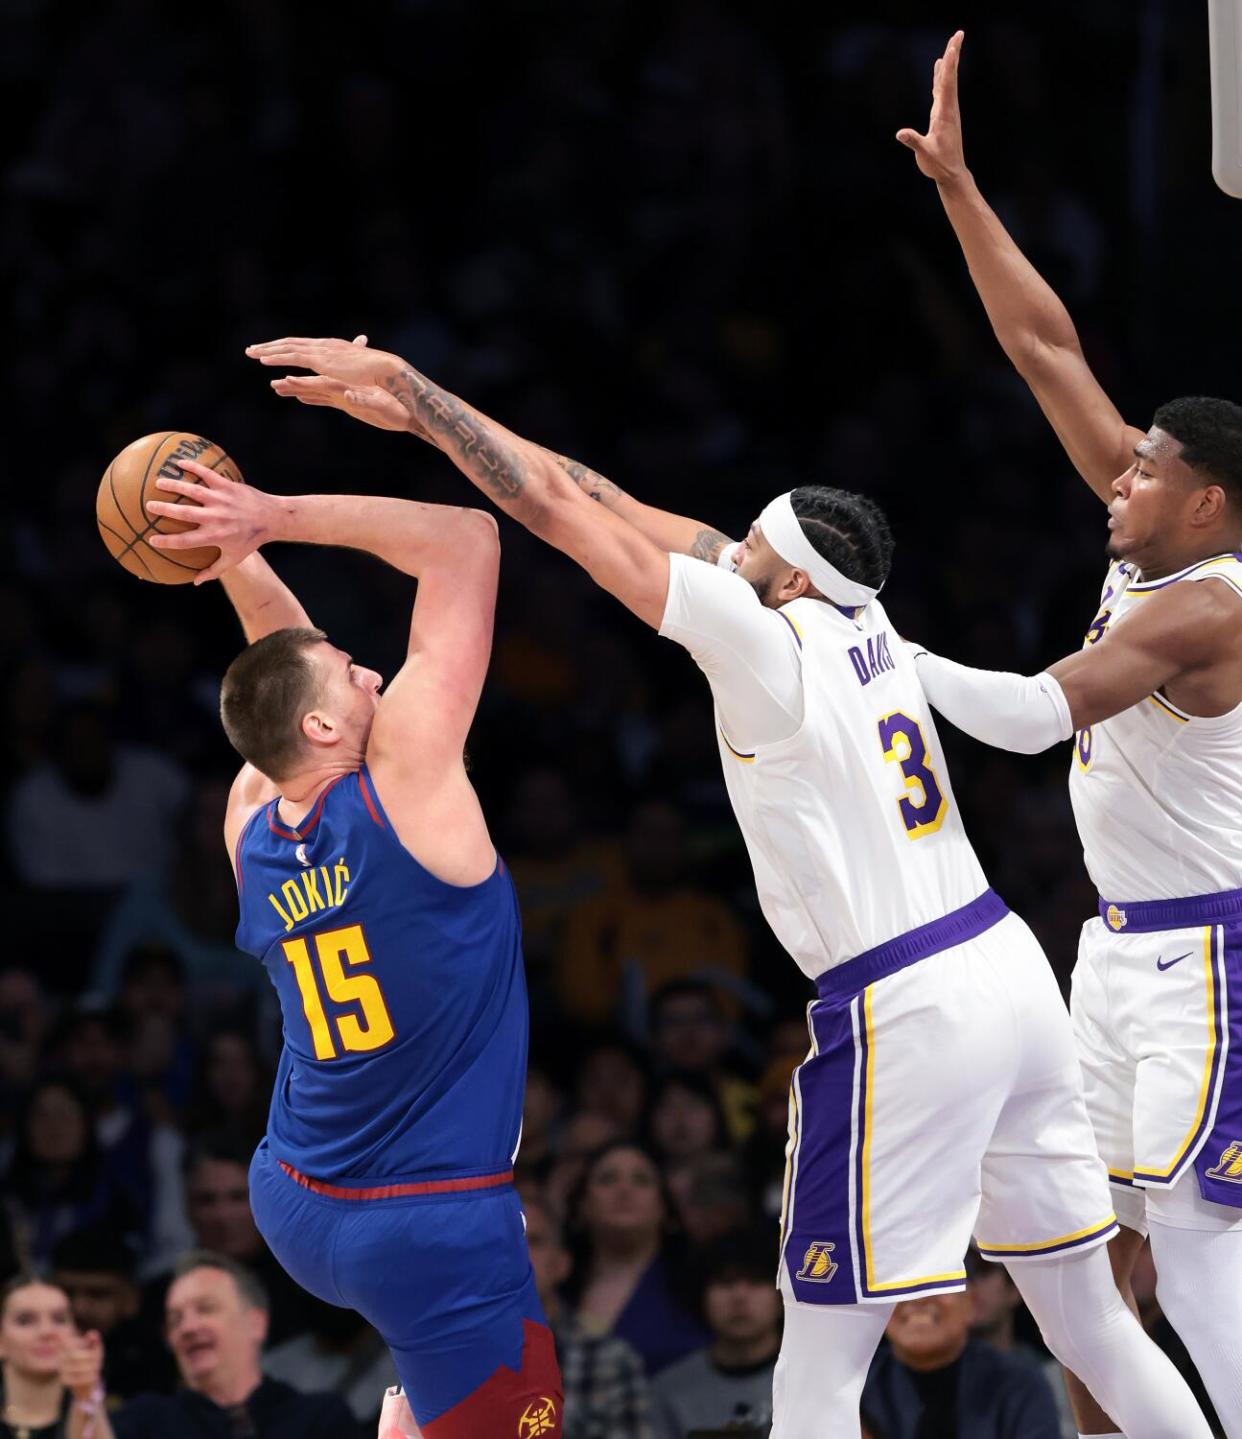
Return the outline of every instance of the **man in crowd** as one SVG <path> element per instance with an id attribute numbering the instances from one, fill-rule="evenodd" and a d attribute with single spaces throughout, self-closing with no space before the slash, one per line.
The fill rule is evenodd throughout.
<path id="1" fill-rule="evenodd" d="M 968 1293 L 928 1295 L 896 1306 L 885 1332 L 889 1343 L 876 1354 L 864 1391 L 863 1408 L 887 1439 L 918 1439 L 932 1435 L 954 1435 L 958 1439 L 1060 1439 L 1061 1430 L 1052 1391 L 1037 1369 L 969 1335 L 973 1304 Z"/>
<path id="2" fill-rule="evenodd" d="M 574 1265 L 555 1212 L 541 1199 L 525 1194 L 523 1200 L 530 1256 L 540 1300 L 554 1335 L 564 1387 L 564 1439 L 655 1439 L 651 1395 L 640 1358 L 628 1344 L 616 1337 L 588 1335 L 559 1294 Z"/>
<path id="3" fill-rule="evenodd" d="M 333 1394 L 301 1394 L 286 1385 L 263 1377 L 259 1360 L 268 1325 L 268 1301 L 262 1285 L 247 1269 L 226 1257 L 199 1250 L 190 1252 L 179 1261 L 166 1301 L 166 1332 L 184 1387 L 171 1396 L 144 1394 L 124 1406 L 112 1421 L 116 1439 L 254 1439 L 358 1439 L 360 1431 L 343 1400 Z"/>
<path id="4" fill-rule="evenodd" d="M 134 1278 L 134 1256 L 120 1236 L 97 1226 L 72 1231 L 56 1245 L 53 1255 L 53 1281 L 68 1297 L 79 1332 L 98 1331 L 104 1342 L 104 1384 L 111 1400 L 124 1400 L 141 1391 L 171 1391 L 177 1379 L 170 1359 L 160 1343 L 158 1329 L 140 1317 L 140 1292 Z"/>
<path id="5" fill-rule="evenodd" d="M 772 1418 L 773 1374 L 781 1340 L 782 1298 L 772 1282 L 774 1235 L 764 1230 L 725 1235 L 704 1250 L 701 1263 L 700 1309 L 712 1336 L 711 1344 L 665 1370 L 653 1383 L 667 1439 L 683 1439 L 698 1430 L 741 1429 L 767 1434 Z"/>

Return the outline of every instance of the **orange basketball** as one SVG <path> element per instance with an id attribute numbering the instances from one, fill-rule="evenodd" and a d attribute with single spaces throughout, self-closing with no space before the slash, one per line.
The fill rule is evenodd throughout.
<path id="1" fill-rule="evenodd" d="M 196 482 L 196 477 L 175 463 L 178 459 L 194 460 L 239 484 L 245 481 L 233 460 L 219 447 L 203 437 L 185 432 L 164 432 L 144 436 L 125 447 L 105 470 L 97 496 L 96 516 L 100 534 L 110 553 L 131 573 L 144 580 L 167 585 L 192 582 L 196 573 L 209 567 L 220 555 L 215 546 L 165 552 L 152 548 L 145 539 L 152 532 L 171 534 L 190 528 L 188 524 L 149 514 L 144 506 L 149 499 L 193 505 L 193 500 L 156 488 L 156 480 L 161 477 Z"/>

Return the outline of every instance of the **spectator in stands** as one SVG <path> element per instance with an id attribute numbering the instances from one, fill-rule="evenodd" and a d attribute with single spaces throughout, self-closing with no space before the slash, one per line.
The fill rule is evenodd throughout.
<path id="1" fill-rule="evenodd" d="M 596 1045 L 587 1052 L 579 1067 L 575 1095 L 577 1111 L 604 1116 L 615 1124 L 618 1133 L 631 1138 L 638 1137 L 649 1102 L 649 1075 L 645 1056 L 636 1046 L 614 1039 Z"/>
<path id="2" fill-rule="evenodd" d="M 740 1153 L 747 1173 L 757 1210 L 765 1218 L 775 1219 L 780 1215 L 783 1201 L 789 1124 L 790 1092 L 793 1071 L 800 1057 L 786 1056 L 772 1059 L 760 1077 L 755 1126 Z"/>
<path id="3" fill-rule="evenodd" d="M 528 1067 L 522 1117 L 522 1142 L 515 1168 L 523 1179 L 544 1178 L 553 1160 L 555 1130 L 563 1101 L 561 1093 L 546 1070 L 533 1061 Z"/>
<path id="4" fill-rule="evenodd" d="M 265 1132 L 273 1079 L 250 1034 L 234 1028 L 216 1030 L 204 1040 L 186 1117 L 186 1127 L 192 1134 L 210 1130 L 229 1133 L 243 1146 L 253 1149 Z"/>
<path id="5" fill-rule="evenodd" d="M 561 950 L 558 993 L 569 1018 L 593 1023 L 621 1017 L 631 1029 L 640 1023 L 651 994 L 672 979 L 693 975 L 741 976 L 746 964 L 745 934 L 729 905 L 685 877 L 686 834 L 683 816 L 664 800 L 649 800 L 635 809 L 627 833 L 625 883 L 577 907 L 566 926 Z"/>
<path id="6" fill-rule="evenodd" d="M 188 1153 L 185 1166 L 186 1210 L 196 1247 L 216 1253 L 254 1273 L 268 1295 L 266 1331 L 272 1344 L 280 1343 L 303 1330 L 304 1293 L 275 1260 L 255 1225 L 249 1201 L 249 1146 L 227 1133 L 206 1135 Z"/>
<path id="7" fill-rule="evenodd" d="M 711 1336 L 709 1344 L 666 1369 L 652 1382 L 667 1439 L 684 1439 L 694 1431 L 751 1428 L 766 1435 L 772 1420 L 772 1379 L 781 1340 L 783 1302 L 772 1276 L 779 1237 L 766 1228 L 723 1235 L 698 1254 L 700 1312 Z"/>
<path id="8" fill-rule="evenodd" d="M 194 1047 L 187 1021 L 188 1003 L 185 979 L 180 962 L 172 950 L 156 944 L 142 944 L 129 951 L 124 958 L 117 1004 L 128 1031 L 128 1064 L 152 1121 L 176 1121 L 188 1102 L 194 1068 Z"/>
<path id="9" fill-rule="evenodd" d="M 568 915 L 577 906 L 619 885 L 623 874 L 622 858 L 615 842 L 582 832 L 578 807 L 566 775 L 559 769 L 541 767 L 521 773 L 511 795 L 506 825 L 511 840 L 507 853 L 521 902 L 524 952 L 538 971 L 545 971 L 555 956 Z"/>
<path id="10" fill-rule="evenodd" d="M 923 1435 L 952 1434 L 958 1439 L 1060 1439 L 1061 1429 L 1053 1395 L 1043 1375 L 1027 1363 L 1000 1352 L 968 1334 L 973 1305 L 967 1293 L 949 1293 L 897 1304 L 886 1330 L 888 1342 L 875 1356 L 864 1391 L 863 1406 L 889 1439 L 922 1439 Z"/>
<path id="11" fill-rule="evenodd" d="M 113 1439 L 101 1381 L 103 1348 L 99 1333 L 78 1334 L 67 1295 L 60 1289 L 26 1273 L 13 1278 L 0 1292 L 0 1370 L 3 1380 L 0 1432 L 4 1439 L 100 1439 Z"/>
<path id="12" fill-rule="evenodd" d="M 199 1250 L 190 1252 L 179 1261 L 166 1300 L 166 1334 L 185 1387 L 172 1395 L 141 1395 L 125 1404 L 114 1419 L 116 1439 L 212 1439 L 225 1435 L 250 1436 L 254 1439 L 354 1439 L 361 1433 L 343 1400 L 333 1393 L 304 1394 L 261 1374 L 260 1353 L 267 1333 L 268 1307 L 266 1291 L 250 1270 L 224 1256 Z"/>
<path id="13" fill-rule="evenodd" d="M 710 1078 L 700 1074 L 673 1074 L 665 1078 L 654 1095 L 647 1119 L 647 1138 L 651 1148 L 664 1163 L 683 1160 L 728 1148 L 729 1139 L 727 1122 L 716 1090 Z"/>
<path id="14" fill-rule="evenodd" d="M 527 1236 L 538 1294 L 555 1337 L 564 1388 L 564 1439 L 654 1439 L 651 1397 L 641 1358 L 622 1338 L 588 1332 L 565 1302 L 561 1292 L 572 1272 L 573 1261 L 554 1210 L 543 1200 L 524 1196 Z"/>
<path id="15" fill-rule="evenodd" d="M 329 1304 L 303 1294 L 303 1332 L 266 1351 L 261 1361 L 264 1373 L 304 1393 L 329 1390 L 343 1398 L 360 1424 L 373 1429 L 378 1419 L 385 1390 L 400 1383 L 391 1355 L 381 1336 L 354 1311 Z"/>
<path id="16" fill-rule="evenodd" d="M 15 1153 L 2 1185 L 19 1257 L 25 1263 L 42 1269 L 50 1262 L 55 1244 L 68 1233 L 87 1224 L 103 1224 L 133 1239 L 143 1232 L 142 1218 L 100 1154 L 87 1104 L 78 1086 L 66 1078 L 46 1078 L 32 1089 L 19 1119 Z"/>
<path id="17" fill-rule="evenodd" d="M 690 1244 L 696 1247 L 709 1243 L 725 1233 L 747 1227 L 756 1215 L 751 1191 L 743 1166 L 735 1153 L 724 1151 L 710 1151 L 666 1164 L 664 1173 L 667 1187 L 673 1199 L 679 1224 Z"/>
<path id="18" fill-rule="evenodd" d="M 544 1177 L 543 1192 L 559 1213 L 568 1213 L 573 1194 L 579 1186 L 589 1160 L 601 1148 L 621 1138 L 615 1122 L 605 1116 L 587 1112 L 580 1112 L 569 1115 L 557 1136 L 552 1160 Z"/>
<path id="19" fill-rule="evenodd" d="M 35 1076 L 51 1021 L 51 1012 L 41 984 L 33 972 L 22 966 L 13 965 L 0 972 L 0 1099 L 7 1101 L 3 1108 L 10 1113 L 12 1098 L 25 1089 Z"/>
<path id="20" fill-rule="evenodd" d="M 730 1137 L 735 1141 L 743 1141 L 755 1126 L 756 1087 L 729 1068 L 726 1061 L 731 1042 L 730 1025 L 715 987 L 701 980 L 679 979 L 664 985 L 652 998 L 650 1016 L 652 1053 L 657 1069 L 663 1072 L 692 1073 L 706 1076 L 713 1082 L 728 1121 Z"/>
<path id="21" fill-rule="evenodd" d="M 581 1322 L 592 1333 L 609 1333 L 628 1341 L 641 1357 L 651 1376 L 707 1341 L 706 1332 L 678 1296 L 677 1285 L 681 1270 L 679 1250 L 672 1237 L 673 1208 L 653 1156 L 629 1140 L 615 1140 L 590 1158 L 569 1207 L 569 1228 L 575 1261 L 567 1292 Z"/>
<path id="22" fill-rule="evenodd" d="M 52 1280 L 68 1297 L 79 1332 L 98 1331 L 104 1343 L 104 1384 L 111 1401 L 126 1399 L 141 1391 L 171 1391 L 177 1375 L 156 1325 L 144 1322 L 140 1314 L 140 1292 L 134 1278 L 135 1264 L 132 1246 L 115 1233 L 100 1227 L 88 1227 L 70 1233 L 57 1244 L 53 1257 Z"/>

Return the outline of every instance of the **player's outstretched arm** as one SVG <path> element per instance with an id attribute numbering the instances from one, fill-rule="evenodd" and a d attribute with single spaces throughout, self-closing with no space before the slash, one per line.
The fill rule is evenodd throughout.
<path id="1" fill-rule="evenodd" d="M 443 451 L 472 483 L 514 519 L 580 564 L 594 580 L 654 628 L 660 625 L 668 592 L 669 553 L 609 508 L 594 503 L 551 451 L 520 438 L 415 370 L 399 357 L 340 340 L 287 339 L 249 347 L 247 353 L 265 365 L 306 369 L 332 382 L 343 410 L 384 429 L 407 429 Z M 277 384 L 278 393 L 295 393 Z"/>
<path id="2" fill-rule="evenodd" d="M 993 328 L 1005 352 L 1027 382 L 1078 471 L 1105 504 L 1111 499 L 1110 483 L 1131 465 L 1133 448 L 1143 432 L 1127 424 L 1099 384 L 1086 361 L 1073 321 L 1063 303 L 1018 247 L 981 194 L 965 163 L 958 95 L 958 69 L 963 33 L 956 32 L 934 69 L 932 110 L 926 135 L 905 127 L 896 138 L 914 152 L 920 171 L 937 184 L 939 194 Z"/>
<path id="3" fill-rule="evenodd" d="M 1238 703 L 1236 672 L 1242 656 L 1236 596 L 1226 586 L 1204 582 L 1173 585 L 1153 595 L 1096 643 L 1065 657 L 1035 677 L 971 668 L 916 648 L 918 674 L 930 704 L 954 725 L 988 745 L 1017 752 L 1036 753 L 1077 731 L 1115 716 L 1177 681 L 1180 690 L 1193 684 L 1196 714 L 1225 714 Z"/>
<path id="4" fill-rule="evenodd" d="M 655 545 L 668 553 L 683 553 L 715 564 L 724 550 L 735 543 L 727 535 L 703 522 L 643 503 L 588 466 L 539 445 L 544 455 L 558 465 L 590 499 L 598 502 L 630 524 Z M 275 393 L 308 405 L 337 408 L 379 428 L 408 431 L 438 447 L 437 442 L 414 423 L 395 396 L 373 384 L 348 383 L 325 372 L 300 376 L 284 376 L 270 382 Z M 272 345 L 251 346 L 246 353 L 266 364 L 279 363 L 269 357 Z M 283 341 L 276 344 L 343 344 L 338 341 Z M 357 349 L 367 348 L 367 337 L 362 334 L 349 343 Z M 355 357 L 347 352 L 344 358 L 352 370 Z M 380 352 L 372 352 L 382 359 L 398 359 Z"/>

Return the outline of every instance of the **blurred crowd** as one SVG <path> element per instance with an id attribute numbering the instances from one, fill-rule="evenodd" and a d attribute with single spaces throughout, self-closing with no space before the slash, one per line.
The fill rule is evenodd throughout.
<path id="1" fill-rule="evenodd" d="M 0 70 L 13 117 L 0 136 L 7 482 L 0 491 L 0 702 L 7 741 L 0 890 L 0 1270 L 26 1276 L 0 1308 L 6 1434 L 27 1370 L 57 1384 L 52 1344 L 22 1349 L 39 1325 L 101 1332 L 109 1403 L 117 1433 L 346 1433 L 340 1412 L 310 1430 L 297 1393 L 330 1388 L 365 1428 L 392 1373 L 383 1345 L 354 1315 L 310 1302 L 272 1263 L 249 1215 L 245 1168 L 264 1121 L 280 1018 L 262 969 L 234 948 L 235 894 L 219 831 L 234 762 L 215 717 L 218 678 L 242 639 L 221 592 L 143 587 L 108 559 L 91 521 L 94 490 L 110 455 L 141 433 L 184 427 L 218 440 L 265 489 L 379 491 L 461 503 L 467 490 L 427 449 L 274 399 L 242 346 L 282 334 L 367 334 L 521 432 L 586 461 L 637 495 L 739 535 L 772 493 L 816 480 L 869 491 L 888 508 L 898 544 L 886 605 L 901 629 L 964 661 L 1030 672 L 1080 643 L 1102 575 L 1103 519 L 990 337 L 935 196 L 892 133 L 926 118 L 931 61 L 964 23 L 963 101 L 968 160 L 1003 218 L 1072 307 L 1097 373 L 1135 423 L 1172 393 L 1221 392 L 1239 305 L 1210 262 L 1230 204 L 1209 188 L 1206 25 L 1170 0 L 963 4 L 744 5 L 717 0 L 539 0 L 527 5 L 381 0 L 343 25 L 335 8 L 243 0 L 192 10 L 119 0 L 82 10 L 60 0 L 5 5 Z M 678 1439 L 700 1430 L 766 1434 L 781 1312 L 772 1283 L 790 1072 L 805 1051 L 807 985 L 764 928 L 718 769 L 707 690 L 693 664 L 508 525 L 492 675 L 470 746 L 473 775 L 522 899 L 534 1033 L 520 1178 L 539 1285 L 558 1333 L 570 1399 L 567 1439 Z M 866 1392 L 874 1439 L 952 1432 L 975 1439 L 1070 1432 L 1047 1357 L 1002 1270 L 973 1260 L 968 1294 L 901 1306 Z M 957 799 L 994 886 L 1036 928 L 1063 983 L 1092 906 L 1064 793 L 1064 755 L 1022 760 L 947 735 Z M 411 585 L 358 555 L 278 549 L 270 559 L 336 641 L 389 675 L 402 658 Z M 1173 1345 L 1147 1282 L 1144 1322 Z"/>

